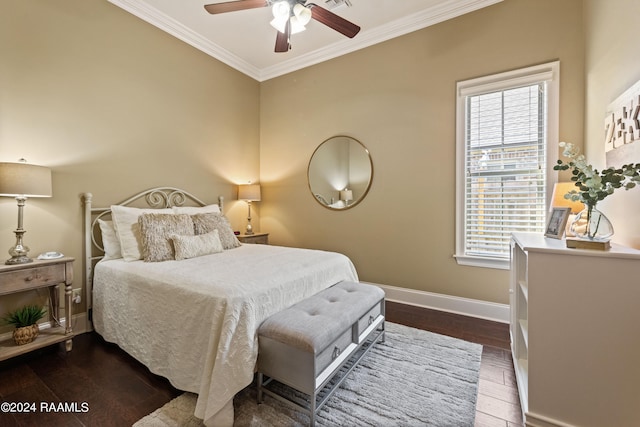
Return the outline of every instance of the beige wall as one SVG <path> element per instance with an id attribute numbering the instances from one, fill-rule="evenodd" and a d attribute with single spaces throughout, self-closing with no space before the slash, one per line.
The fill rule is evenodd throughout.
<path id="1" fill-rule="evenodd" d="M 599 169 L 605 168 L 604 137 L 604 120 L 608 105 L 640 79 L 640 61 L 638 61 L 638 19 L 640 15 L 640 3 L 636 0 L 585 0 L 585 24 L 588 29 L 585 39 L 586 108 L 585 122 L 586 146 L 585 150 L 588 160 Z M 612 221 L 615 230 L 614 241 L 640 249 L 640 222 L 637 217 L 640 210 L 640 189 L 636 188 L 630 191 L 618 190 L 601 203 L 602 210 Z M 640 159 L 630 159 L 629 162 L 640 163 Z"/>
<path id="2" fill-rule="evenodd" d="M 26 241 L 33 255 L 46 250 L 58 250 L 77 258 L 78 284 L 81 279 L 81 212 L 78 194 L 93 191 L 96 205 L 122 200 L 135 191 L 159 185 L 181 186 L 213 202 L 219 194 L 227 197 L 234 228 L 243 228 L 246 205 L 235 201 L 235 183 L 262 180 L 263 201 L 254 205 L 256 229 L 270 232 L 272 243 L 341 251 L 354 259 L 362 280 L 507 304 L 507 271 L 458 266 L 453 259 L 454 231 L 455 81 L 558 59 L 561 63 L 561 139 L 583 140 L 583 41 L 581 0 L 513 0 L 260 84 L 107 2 L 97 0 L 35 1 L 2 3 L 0 17 L 0 161 L 14 161 L 21 157 L 53 169 L 54 198 L 28 200 L 25 215 Z M 318 143 L 336 134 L 351 135 L 370 149 L 374 165 L 373 187 L 362 204 L 346 211 L 329 211 L 313 201 L 306 182 L 307 163 Z M 15 200 L 0 198 L 0 248 L 13 245 L 16 212 Z M 17 304 L 15 298 L 0 298 L 0 313 Z"/>
<path id="3" fill-rule="evenodd" d="M 454 252 L 455 136 L 455 89 L 456 81 L 559 59 L 561 64 L 561 115 L 560 138 L 568 140 L 583 140 L 583 51 L 582 2 L 578 0 L 509 0 L 490 7 L 330 61 L 265 82 L 261 86 L 261 180 L 264 188 L 261 206 L 261 229 L 271 233 L 271 242 L 278 244 L 335 250 L 347 254 L 355 263 L 362 280 L 426 291 L 508 304 L 508 271 L 458 266 L 452 256 Z M 306 182 L 307 163 L 317 144 L 335 134 L 346 134 L 358 139 L 370 150 L 375 165 L 371 190 L 363 202 L 348 211 L 329 211 L 313 201 Z"/>
<path id="4" fill-rule="evenodd" d="M 3 1 L 0 7 L 0 161 L 17 161 L 21 156 L 33 163 L 51 167 L 53 171 L 53 199 L 28 199 L 25 211 L 25 241 L 34 256 L 45 250 L 57 250 L 76 258 L 76 286 L 82 283 L 82 237 L 80 193 L 91 191 L 98 206 L 123 200 L 135 192 L 161 185 L 179 186 L 213 203 L 220 194 L 227 198 L 232 220 L 237 228 L 243 225 L 247 206 L 235 201 L 235 183 L 259 179 L 259 83 L 103 0 L 70 0 L 60 1 L 31 0 L 27 1 Z M 13 232 L 17 219 L 16 200 L 0 197 L 0 236 L 1 260 L 8 258 L 7 249 L 14 244 Z M 31 295 L 0 299 L 0 315 Z"/>

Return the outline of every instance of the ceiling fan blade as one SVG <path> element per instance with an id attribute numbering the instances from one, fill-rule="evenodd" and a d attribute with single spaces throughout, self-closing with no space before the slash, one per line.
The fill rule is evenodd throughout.
<path id="1" fill-rule="evenodd" d="M 290 29 L 291 29 L 289 20 L 287 20 L 284 34 L 283 32 L 277 31 L 276 41 L 275 46 L 275 53 L 281 53 L 287 52 L 290 48 L 289 39 L 290 41 Z"/>
<path id="2" fill-rule="evenodd" d="M 203 6 L 210 14 L 217 14 L 236 11 L 257 8 L 269 6 L 267 0 L 239 0 L 237 1 L 231 1 L 222 3 L 210 4 Z"/>
<path id="3" fill-rule="evenodd" d="M 322 8 L 313 3 L 307 4 L 312 13 L 312 18 L 352 39 L 360 30 L 360 27 L 326 9 Z"/>

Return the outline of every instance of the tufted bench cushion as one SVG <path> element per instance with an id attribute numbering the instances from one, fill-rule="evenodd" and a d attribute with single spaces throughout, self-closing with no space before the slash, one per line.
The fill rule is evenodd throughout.
<path id="1" fill-rule="evenodd" d="M 385 295 L 382 289 L 372 285 L 350 282 L 341 282 L 286 309 L 277 313 L 265 320 L 259 329 L 259 336 L 270 338 L 293 347 L 316 354 L 330 344 L 342 333 L 349 328 L 372 308 L 383 299 Z"/>
<path id="2" fill-rule="evenodd" d="M 263 377 L 266 376 L 310 396 L 310 408 L 300 408 L 310 413 L 312 426 L 314 424 L 316 412 L 342 381 L 338 381 L 320 404 L 316 404 L 316 397 L 321 389 L 327 384 L 346 363 L 350 363 L 349 373 L 375 341 L 384 339 L 384 291 L 377 286 L 353 282 L 341 282 L 267 318 L 258 329 L 259 346 L 258 363 L 258 400 L 261 401 L 263 391 L 269 394 L 274 394 L 263 386 Z M 360 351 L 366 346 L 366 351 Z"/>

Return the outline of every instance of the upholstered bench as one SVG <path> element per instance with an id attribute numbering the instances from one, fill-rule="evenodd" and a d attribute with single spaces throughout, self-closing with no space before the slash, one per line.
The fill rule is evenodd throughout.
<path id="1" fill-rule="evenodd" d="M 258 402 L 262 402 L 265 393 L 308 413 L 310 417 L 310 426 L 314 425 L 317 412 L 361 359 L 377 341 L 384 341 L 384 291 L 377 286 L 351 282 L 341 282 L 267 318 L 258 329 L 259 347 L 257 370 Z M 294 393 L 283 393 L 282 383 L 306 395 L 304 400 L 296 399 Z"/>

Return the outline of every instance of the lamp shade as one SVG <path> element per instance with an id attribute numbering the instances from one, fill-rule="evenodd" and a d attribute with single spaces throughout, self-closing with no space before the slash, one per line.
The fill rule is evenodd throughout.
<path id="1" fill-rule="evenodd" d="M 551 207 L 567 207 L 571 208 L 571 212 L 575 214 L 583 210 L 584 208 L 584 203 L 577 201 L 573 201 L 570 199 L 563 198 L 569 191 L 577 189 L 574 182 L 561 182 L 555 184 L 551 201 Z"/>
<path id="2" fill-rule="evenodd" d="M 353 200 L 353 194 L 352 190 L 345 189 L 341 191 L 340 192 L 340 200 L 346 201 L 350 201 Z"/>
<path id="3" fill-rule="evenodd" d="M 245 185 L 238 185 L 238 199 L 248 201 L 261 201 L 261 192 L 260 185 L 256 184 L 249 184 Z"/>
<path id="4" fill-rule="evenodd" d="M 49 168 L 25 163 L 12 163 L 0 162 L 0 196 L 9 196 L 14 197 L 18 196 L 31 197 L 52 197 L 52 186 L 51 171 Z"/>

